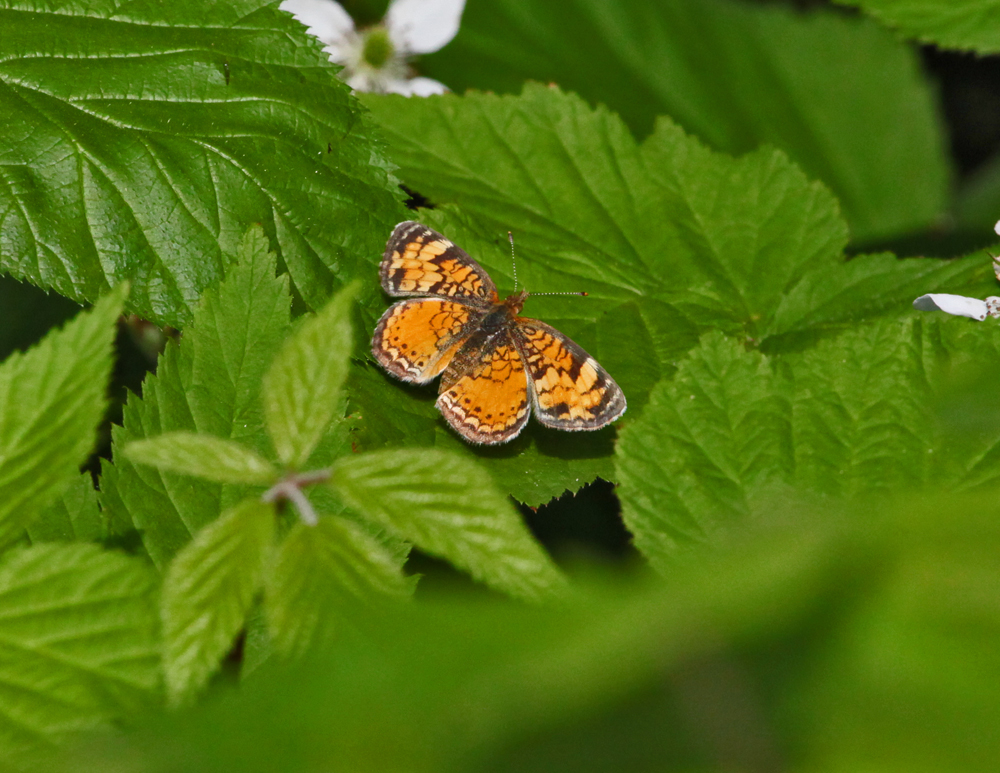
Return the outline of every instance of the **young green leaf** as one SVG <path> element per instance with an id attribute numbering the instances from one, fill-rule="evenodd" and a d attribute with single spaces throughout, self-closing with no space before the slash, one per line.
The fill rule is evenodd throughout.
<path id="1" fill-rule="evenodd" d="M 23 535 L 23 529 L 77 477 L 80 466 L 94 448 L 96 428 L 106 409 L 106 390 L 111 371 L 115 321 L 121 312 L 126 288 L 121 286 L 96 304 L 92 310 L 80 314 L 62 329 L 52 332 L 29 352 L 14 354 L 0 366 L 0 548 Z"/>
<path id="2" fill-rule="evenodd" d="M 278 471 L 272 464 L 242 444 L 213 436 L 183 431 L 174 431 L 153 438 L 132 442 L 124 448 L 125 454 L 133 463 L 152 466 L 162 470 L 201 478 L 221 483 L 240 483 L 266 485 L 275 481 Z"/>
<path id="3" fill-rule="evenodd" d="M 138 4 L 123 16 L 113 5 L 60 3 L 26 0 L 0 9 L 0 108 L 5 118 L 0 128 L 0 146 L 5 150 L 0 175 L 0 211 L 4 212 L 2 268 L 11 274 L 80 301 L 93 300 L 110 285 L 132 277 L 137 281 L 128 307 L 157 322 L 187 326 L 201 292 L 221 278 L 249 223 L 262 223 L 302 297 L 314 307 L 382 250 L 383 234 L 402 218 L 398 187 L 389 172 L 371 121 L 302 26 L 268 0 L 242 0 L 206 7 L 196 3 Z"/>
<path id="4" fill-rule="evenodd" d="M 254 598 L 261 586 L 264 560 L 274 540 L 275 516 L 273 508 L 257 499 L 247 499 L 226 512 L 197 533 L 192 541 L 179 552 L 171 563 L 164 578 L 161 609 L 164 641 L 164 673 L 169 697 L 173 703 L 183 702 L 203 687 L 233 643 L 243 625 Z"/>
<path id="5" fill-rule="evenodd" d="M 92 476 L 89 472 L 82 472 L 68 487 L 59 498 L 43 509 L 40 515 L 29 525 L 27 530 L 32 543 L 43 542 L 88 542 L 104 540 L 108 535 L 108 527 L 98 505 L 98 497 Z"/>
<path id="6" fill-rule="evenodd" d="M 358 288 L 356 284 L 343 289 L 317 314 L 307 319 L 283 345 L 264 380 L 263 401 L 269 434 L 279 457 L 286 466 L 299 469 L 305 465 L 341 406 L 341 389 L 347 376 L 349 359 L 353 342 L 350 314 Z"/>
<path id="7" fill-rule="evenodd" d="M 343 518 L 326 515 L 314 526 L 297 523 L 283 541 L 274 564 L 266 574 L 266 608 L 272 640 L 279 652 L 301 654 L 311 647 L 331 641 L 346 624 L 393 598 L 405 598 L 412 593 L 416 578 L 404 576 L 402 568 L 406 553 L 393 553 L 367 530 Z"/>
<path id="8" fill-rule="evenodd" d="M 248 614 L 245 622 L 242 649 L 242 661 L 240 665 L 240 680 L 245 680 L 262 665 L 269 661 L 274 652 L 274 648 L 262 603 L 256 603 Z"/>
<path id="9" fill-rule="evenodd" d="M 141 397 L 131 396 L 124 410 L 123 427 L 112 427 L 113 463 L 102 463 L 101 501 L 114 523 L 140 531 L 149 556 L 161 570 L 194 533 L 244 497 L 245 486 L 225 485 L 134 465 L 121 450 L 131 442 L 175 431 L 195 432 L 237 441 L 263 457 L 271 454 L 259 398 L 260 383 L 290 328 L 290 296 L 286 277 L 276 277 L 276 260 L 261 229 L 253 228 L 246 234 L 236 262 L 221 285 L 206 292 L 191 324 L 180 342 L 170 342 L 159 361 L 156 375 L 145 378 Z"/>
<path id="10" fill-rule="evenodd" d="M 619 114 L 638 138 L 649 134 L 658 116 L 666 115 L 717 150 L 740 155 L 763 145 L 781 148 L 812 177 L 824 181 L 840 200 L 855 240 L 888 237 L 929 226 L 947 205 L 949 168 L 933 89 L 922 74 L 915 50 L 872 22 L 817 6 L 804 11 L 776 4 L 747 3 L 734 0 L 631 0 L 616 3 L 609 0 L 496 0 L 467 6 L 457 38 L 441 52 L 420 59 L 421 71 L 446 83 L 457 94 L 473 89 L 516 94 L 525 82 L 556 83 L 593 104 L 603 104 Z M 856 0 L 871 11 L 881 6 L 883 21 L 907 13 L 927 31 L 924 41 L 937 43 L 931 25 L 998 39 L 987 5 L 975 0 Z M 455 146 L 471 144 L 472 138 L 459 133 Z M 505 137 L 508 126 L 498 125 L 497 138 Z M 902 138 L 896 129 L 904 124 L 909 129 Z"/>
<path id="11" fill-rule="evenodd" d="M 514 596 L 535 600 L 548 597 L 563 590 L 564 578 L 532 536 L 509 501 L 497 491 L 482 467 L 458 455 L 434 449 L 373 452 L 342 458 L 334 465 L 331 484 L 347 505 L 402 538 L 431 554 L 444 558 L 486 584 Z"/>
<path id="12" fill-rule="evenodd" d="M 0 615 L 3 631 L 0 641 L 0 680 L 3 709 L 0 713 L 0 744 L 6 764 L 38 752 L 78 732 L 112 724 L 132 716 L 138 709 L 151 706 L 158 698 L 159 664 L 156 605 L 156 575 L 146 562 L 88 545 L 48 544 L 10 551 L 0 562 Z"/>

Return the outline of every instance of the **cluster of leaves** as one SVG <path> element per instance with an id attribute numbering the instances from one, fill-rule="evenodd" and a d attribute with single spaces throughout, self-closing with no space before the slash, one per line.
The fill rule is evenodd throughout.
<path id="1" fill-rule="evenodd" d="M 169 346 L 157 375 L 148 379 L 145 399 L 130 401 L 123 426 L 115 431 L 115 449 L 124 449 L 128 463 L 106 464 L 101 495 L 112 517 L 143 531 L 143 545 L 164 573 L 162 609 L 166 687 L 176 702 L 202 686 L 231 647 L 261 589 L 269 637 L 256 637 L 253 647 L 272 647 L 285 654 L 302 652 L 336 633 L 355 605 L 365 609 L 385 597 L 406 597 L 413 585 L 401 570 L 410 544 L 448 560 L 483 581 L 514 596 L 537 600 L 558 591 L 562 577 L 525 529 L 512 505 L 491 486 L 470 486 L 484 476 L 473 462 L 445 452 L 419 452 L 403 449 L 352 454 L 342 395 L 353 338 L 350 319 L 356 285 L 343 289 L 315 316 L 307 317 L 288 338 L 290 298 L 287 280 L 276 277 L 276 262 L 260 229 L 249 233 L 233 270 L 217 290 L 207 290 L 181 345 Z M 275 548 L 279 504 L 292 504 L 298 515 Z M 315 497 L 309 487 L 320 484 L 328 490 Z"/>
<path id="2" fill-rule="evenodd" d="M 593 753 L 585 726 L 634 713 L 706 729 L 657 750 L 681 768 L 731 767 L 747 736 L 718 735 L 741 718 L 769 727 L 770 745 L 749 749 L 764 768 L 786 753 L 846 770 L 892 758 L 891 738 L 920 760 L 936 715 L 851 710 L 851 693 L 891 706 L 937 701 L 969 721 L 961 740 L 995 720 L 996 706 L 978 692 L 974 668 L 932 669 L 970 649 L 992 671 L 996 531 L 990 498 L 1000 475 L 1000 410 L 966 385 L 993 382 L 997 331 L 968 321 L 915 318 L 908 302 L 925 291 L 991 295 L 994 279 L 985 252 L 940 262 L 851 249 L 928 229 L 945 210 L 973 211 L 948 193 L 949 169 L 930 91 L 908 46 L 870 18 L 710 0 L 471 3 L 456 43 L 424 62 L 428 73 L 453 86 L 494 90 L 423 99 L 351 94 L 298 24 L 263 0 L 214 5 L 79 5 L 21 0 L 0 5 L 0 225 L 0 267 L 9 274 L 95 307 L 0 367 L 0 742 L 12 763 L 26 768 L 50 745 L 168 702 L 190 702 L 241 640 L 243 688 L 226 703 L 180 714 L 72 760 L 73 768 L 161 770 L 190 747 L 206 768 L 305 768 L 329 757 L 350 770 L 498 766 L 543 731 L 532 765 L 569 743 Z M 513 287 L 505 232 L 517 234 L 521 280 L 532 291 L 587 289 L 590 298 L 530 298 L 530 313 L 556 325 L 590 350 L 625 388 L 630 409 L 618 426 L 581 436 L 532 427 L 503 448 L 469 448 L 443 425 L 429 392 L 390 380 L 366 358 L 367 334 L 385 306 L 374 269 L 393 224 L 406 218 L 399 181 L 436 205 L 419 216 L 473 253 L 502 287 Z M 509 498 L 536 506 L 599 476 L 617 482 L 626 526 L 658 576 L 567 593 L 564 577 L 523 526 Z M 112 365 L 113 323 L 123 309 L 184 330 L 126 406 L 97 485 L 77 471 L 93 448 Z M 998 28 L 983 3 L 857 1 L 875 17 L 919 38 L 987 52 Z M 416 582 L 403 568 L 413 545 L 506 595 L 561 603 L 525 609 L 478 598 L 399 606 Z M 951 522 L 956 505 L 878 513 L 893 496 L 934 490 L 969 492 L 982 517 Z M 740 689 L 749 679 L 767 683 L 747 711 L 692 695 Z M 802 652 L 789 671 L 775 673 L 774 653 Z M 946 761 L 964 760 L 959 743 L 942 746 Z M 943 616 L 948 593 L 970 602 Z M 313 659 L 286 667 L 273 654 Z"/>

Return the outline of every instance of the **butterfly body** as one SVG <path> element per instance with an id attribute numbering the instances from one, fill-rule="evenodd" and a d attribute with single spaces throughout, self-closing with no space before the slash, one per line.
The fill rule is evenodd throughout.
<path id="1" fill-rule="evenodd" d="M 443 236 L 418 223 L 410 221 L 398 224 L 389 240 L 380 267 L 381 286 L 391 296 L 418 296 L 394 304 L 385 312 L 376 327 L 371 345 L 374 357 L 391 374 L 407 382 L 425 383 L 441 375 L 437 404 L 448 423 L 470 443 L 493 444 L 510 441 L 523 429 L 532 411 L 543 425 L 566 430 L 595 430 L 615 420 L 626 410 L 624 393 L 598 363 L 570 339 L 544 323 L 518 316 L 529 294 L 524 290 L 501 301 L 490 277 L 471 257 Z"/>

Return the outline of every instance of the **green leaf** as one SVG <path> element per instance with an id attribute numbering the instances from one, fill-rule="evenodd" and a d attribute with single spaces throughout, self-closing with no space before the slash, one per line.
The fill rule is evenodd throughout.
<path id="1" fill-rule="evenodd" d="M 32 542 L 88 542 L 104 540 L 108 535 L 108 527 L 98 505 L 98 497 L 91 474 L 85 471 L 77 477 L 55 502 L 44 508 L 38 518 L 29 525 L 27 531 Z"/>
<path id="2" fill-rule="evenodd" d="M 96 441 L 95 431 L 106 410 L 105 394 L 111 371 L 115 321 L 120 314 L 126 290 L 124 285 L 98 302 L 92 310 L 78 315 L 61 330 L 51 332 L 40 344 L 25 353 L 15 353 L 0 366 L 0 548 L 18 538 L 43 507 L 56 500 L 78 475 L 79 468 L 93 449 Z"/>
<path id="3" fill-rule="evenodd" d="M 919 490 L 930 483 L 942 488 L 949 483 L 937 474 L 942 471 L 935 456 L 941 456 L 937 423 L 934 416 L 932 382 L 944 349 L 935 339 L 939 320 L 909 319 L 864 326 L 788 359 L 795 388 L 793 405 L 796 478 L 821 494 L 867 500 L 895 492 Z"/>
<path id="4" fill-rule="evenodd" d="M 933 392 L 930 406 L 920 405 L 917 410 L 932 410 L 937 431 L 925 465 L 929 465 L 933 482 L 961 492 L 968 491 L 993 492 L 1000 481 L 1000 395 L 994 387 L 1000 377 L 1000 340 L 994 325 L 961 325 L 962 321 L 943 317 L 934 328 L 926 326 L 933 334 L 925 335 L 922 352 L 926 364 L 922 369 L 924 389 Z"/>
<path id="5" fill-rule="evenodd" d="M 444 558 L 482 582 L 511 595 L 532 600 L 546 598 L 564 589 L 564 579 L 521 521 L 519 514 L 493 486 L 480 466 L 458 455 L 434 449 L 373 452 L 339 459 L 334 466 L 331 482 L 337 493 L 349 507 L 430 554 Z"/>
<path id="6" fill-rule="evenodd" d="M 673 262 L 675 284 L 710 292 L 720 315 L 733 318 L 751 338 L 764 338 L 777 331 L 775 322 L 788 314 L 787 306 L 801 300 L 795 294 L 805 279 L 817 276 L 820 265 L 835 276 L 845 273 L 841 253 L 847 241 L 847 231 L 828 188 L 810 180 L 782 154 L 765 149 L 735 159 L 707 150 L 668 121 L 660 121 L 642 148 L 646 168 L 661 190 L 659 203 L 667 209 L 660 214 L 679 224 L 678 235 L 686 260 L 668 261 L 649 256 L 658 282 L 666 285 L 666 266 Z M 815 299 L 810 297 L 809 311 L 815 310 Z"/>
<path id="7" fill-rule="evenodd" d="M 179 343 L 171 341 L 159 361 L 156 375 L 145 378 L 142 398 L 131 396 L 124 410 L 123 427 L 112 427 L 113 464 L 102 463 L 101 502 L 118 528 L 134 528 L 142 534 L 144 547 L 161 570 L 197 530 L 243 498 L 246 487 L 218 484 L 132 464 L 121 450 L 132 442 L 174 431 L 196 432 L 242 443 L 264 458 L 270 454 L 259 397 L 260 383 L 289 330 L 290 299 L 287 277 L 275 277 L 276 262 L 260 229 L 250 229 L 241 247 L 238 261 L 218 288 L 206 292 L 193 322 Z"/>
<path id="8" fill-rule="evenodd" d="M 212 436 L 183 431 L 174 431 L 149 439 L 136 441 L 125 447 L 125 454 L 133 463 L 156 467 L 160 470 L 197 477 L 221 483 L 240 483 L 266 485 L 277 479 L 278 471 L 271 463 L 241 444 Z"/>
<path id="9" fill-rule="evenodd" d="M 398 191 L 367 116 L 303 26 L 269 0 L 244 0 L 208 7 L 198 3 L 138 4 L 123 16 L 113 4 L 27 1 L 0 9 L 0 107 L 5 117 L 0 133 L 0 215 L 5 243 L 0 266 L 13 275 L 78 300 L 94 300 L 104 289 L 125 279 L 135 280 L 129 308 L 146 318 L 176 326 L 189 322 L 200 293 L 223 276 L 229 255 L 236 252 L 248 225 L 262 223 L 305 302 L 318 307 L 333 289 L 369 265 L 369 256 L 380 254 L 383 235 L 402 218 Z"/>
<path id="10" fill-rule="evenodd" d="M 931 292 L 946 292 L 972 296 L 985 297 L 996 291 L 996 280 L 991 266 L 992 260 L 986 250 L 965 257 L 946 260 L 918 258 L 901 259 L 889 253 L 856 256 L 829 273 L 812 272 L 803 277 L 801 282 L 782 297 L 773 311 L 772 334 L 762 342 L 762 349 L 771 352 L 785 350 L 796 351 L 825 337 L 853 328 L 856 324 L 883 314 L 894 315 L 911 307 L 913 298 Z"/>
<path id="11" fill-rule="evenodd" d="M 155 574 L 145 562 L 89 545 L 50 545 L 11 550 L 0 562 L 0 618 L 3 622 L 0 638 L 0 742 L 5 762 L 21 759 L 25 764 L 42 750 L 70 736 L 125 720 L 158 699 L 159 673 Z"/>
<path id="12" fill-rule="evenodd" d="M 339 293 L 316 315 L 306 320 L 281 348 L 264 380 L 263 401 L 268 430 L 279 458 L 285 465 L 294 469 L 303 468 L 341 407 L 341 389 L 347 376 L 348 363 L 353 341 L 350 315 L 358 285 L 352 285 Z"/>
<path id="13" fill-rule="evenodd" d="M 828 501 L 843 498 L 865 502 L 894 491 L 918 491 L 928 486 L 959 486 L 996 478 L 996 463 L 983 457 L 1000 443 L 1000 425 L 972 448 L 941 444 L 934 397 L 951 349 L 961 351 L 963 345 L 947 344 L 936 321 L 887 320 L 852 330 L 806 351 L 768 358 L 718 334 L 707 335 L 674 377 L 656 388 L 642 417 L 622 433 L 616 456 L 624 518 L 638 545 L 655 566 L 665 570 L 678 555 L 700 544 L 716 544 L 734 531 L 762 517 L 782 498 Z"/>
<path id="14" fill-rule="evenodd" d="M 946 48 L 974 51 L 980 54 L 992 54 L 1000 52 L 1000 3 L 995 0 L 835 0 L 841 4 L 859 7 L 876 19 L 908 36 L 923 42 Z"/>
<path id="15" fill-rule="evenodd" d="M 229 510 L 197 533 L 192 541 L 180 551 L 171 563 L 164 578 L 161 613 L 163 621 L 165 682 L 170 699 L 175 703 L 183 702 L 203 687 L 230 648 L 243 625 L 254 598 L 261 586 L 264 560 L 274 538 L 275 518 L 274 508 L 256 499 L 248 499 Z"/>
<path id="16" fill-rule="evenodd" d="M 274 649 L 262 603 L 257 603 L 250 611 L 245 622 L 242 646 L 242 660 L 239 674 L 241 680 L 245 680 L 249 677 L 274 654 Z M 266 566 L 265 571 L 265 584 L 267 580 Z"/>
<path id="17" fill-rule="evenodd" d="M 839 624 L 839 635 L 831 637 L 806 672 L 797 696 L 789 696 L 795 714 L 809 717 L 802 729 L 810 739 L 808 754 L 837 761 L 842 771 L 877 768 L 868 761 L 891 760 L 896 770 L 987 770 L 997 751 L 992 729 L 1000 719 L 1000 708 L 989 686 L 1000 673 L 1000 662 L 992 645 L 1000 631 L 1000 620 L 988 589 L 996 576 L 995 561 L 997 512 L 988 500 L 995 495 L 995 487 L 981 499 L 934 498 L 928 504 L 910 504 L 894 538 L 898 558 L 872 582 L 866 582 L 861 597 Z M 930 508 L 940 511 L 935 518 L 927 518 Z"/>
<path id="18" fill-rule="evenodd" d="M 989 263 L 899 260 L 883 255 L 843 259 L 847 231 L 830 191 L 808 178 L 780 152 L 764 148 L 737 159 L 711 151 L 664 118 L 643 145 L 638 146 L 620 120 L 603 109 L 591 110 L 579 98 L 530 84 L 518 98 L 472 94 L 415 100 L 369 95 L 364 98 L 384 124 L 408 185 L 439 203 L 456 202 L 468 215 L 443 207 L 421 215 L 480 261 L 502 289 L 513 289 L 506 231 L 516 234 L 520 283 L 532 290 L 587 290 L 589 298 L 529 297 L 525 314 L 553 324 L 586 348 L 622 386 L 630 405 L 620 427 L 640 413 L 654 384 L 670 375 L 704 330 L 719 329 L 760 342 L 761 348 L 802 347 L 857 322 L 908 307 L 912 299 L 935 285 L 985 283 Z M 614 430 L 569 435 L 531 425 L 522 436 L 502 448 L 463 450 L 483 460 L 503 490 L 534 506 L 599 476 L 614 479 L 608 462 Z M 440 443 L 459 447 L 432 409 L 431 394 L 364 371 L 351 376 L 353 409 L 360 413 L 359 444 L 366 449 L 401 441 L 416 447 Z"/>
<path id="19" fill-rule="evenodd" d="M 616 457 L 624 517 L 639 549 L 657 566 L 666 566 L 668 558 L 685 548 L 716 539 L 723 528 L 749 520 L 758 491 L 767 495 L 774 480 L 787 476 L 793 468 L 788 399 L 775 386 L 770 363 L 758 353 L 744 352 L 735 342 L 717 334 L 707 336 L 670 382 L 665 382 L 655 389 L 642 417 L 622 433 Z"/>
<path id="20" fill-rule="evenodd" d="M 658 116 L 666 115 L 715 149 L 740 154 L 768 144 L 785 150 L 811 177 L 822 180 L 839 198 L 855 240 L 864 241 L 929 227 L 947 206 L 949 168 L 935 96 L 914 50 L 872 22 L 819 8 L 804 12 L 785 7 L 723 0 L 571 0 L 556 4 L 540 0 L 497 0 L 467 6 L 457 38 L 445 50 L 420 59 L 419 68 L 461 94 L 469 88 L 515 94 L 526 80 L 556 84 L 618 113 L 638 138 L 649 134 Z M 933 0 L 863 0 L 864 7 L 912 7 L 914 16 L 933 7 L 940 18 L 949 13 L 955 26 L 967 24 L 981 37 L 996 36 L 997 25 L 985 17 L 996 14 L 993 2 Z M 476 137 L 456 133 L 456 145 L 474 145 Z M 507 127 L 497 123 L 495 137 L 503 137 Z M 398 130 L 385 117 L 382 122 L 390 133 Z M 525 177 L 535 176 L 534 166 L 527 166 Z"/>
<path id="21" fill-rule="evenodd" d="M 360 616 L 369 616 L 392 598 L 406 598 L 412 593 L 416 578 L 403 576 L 402 570 L 406 552 L 393 553 L 370 533 L 357 524 L 335 516 L 322 516 L 315 526 L 296 523 L 282 543 L 275 562 L 266 575 L 266 608 L 272 640 L 279 651 L 285 654 L 301 654 L 311 648 L 334 640 L 344 627 Z"/>

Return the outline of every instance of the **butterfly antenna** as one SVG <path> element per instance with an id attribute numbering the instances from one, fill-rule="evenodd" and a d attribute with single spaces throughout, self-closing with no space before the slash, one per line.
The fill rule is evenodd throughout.
<path id="1" fill-rule="evenodd" d="M 511 231 L 508 231 L 508 237 L 511 247 L 511 251 L 514 285 L 514 291 L 517 292 L 518 286 L 517 274 L 516 269 L 516 265 L 513 236 Z"/>
<path id="2" fill-rule="evenodd" d="M 508 230 L 508 237 L 511 247 L 512 265 L 513 269 L 514 287 L 515 294 L 518 288 L 518 284 L 516 268 L 516 262 L 514 252 L 514 242 L 512 232 Z M 545 292 L 543 293 L 531 293 L 532 297 L 540 296 L 563 295 L 589 296 L 587 292 Z"/>

